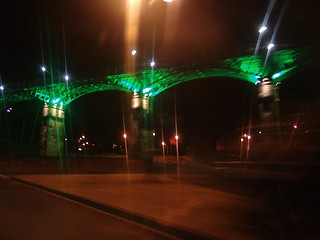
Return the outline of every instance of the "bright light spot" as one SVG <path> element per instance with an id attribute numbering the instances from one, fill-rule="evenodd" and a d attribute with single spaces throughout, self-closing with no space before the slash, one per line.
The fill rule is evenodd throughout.
<path id="1" fill-rule="evenodd" d="M 132 50 L 131 54 L 132 54 L 133 57 L 137 52 L 136 50 Z"/>
<path id="2" fill-rule="evenodd" d="M 175 135 L 175 139 L 178 140 L 179 138 L 179 136 L 177 135 Z"/>
<path id="3" fill-rule="evenodd" d="M 82 138 L 85 139 L 85 135 L 82 135 Z"/>
<path id="4" fill-rule="evenodd" d="M 156 133 L 154 132 L 151 134 L 154 136 L 156 136 Z"/>
<path id="5" fill-rule="evenodd" d="M 65 77 L 66 82 L 67 81 L 69 80 L 69 76 L 67 74 Z"/>
<path id="6" fill-rule="evenodd" d="M 169 3 L 173 2 L 173 0 L 163 0 L 163 2 Z"/>
<path id="7" fill-rule="evenodd" d="M 164 141 L 162 141 L 162 146 L 165 146 L 166 145 Z"/>
<path id="8" fill-rule="evenodd" d="M 259 131 L 259 134 L 262 134 L 262 131 Z"/>
<path id="9" fill-rule="evenodd" d="M 267 47 L 268 50 L 272 49 L 275 45 L 272 43 L 270 43 Z"/>
<path id="10" fill-rule="evenodd" d="M 155 66 L 155 62 L 153 60 L 150 64 L 151 67 L 154 67 Z"/>
<path id="11" fill-rule="evenodd" d="M 261 83 L 259 80 L 255 82 L 255 85 L 257 85 Z"/>
<path id="12" fill-rule="evenodd" d="M 65 138 L 65 142 L 66 141 L 69 139 Z"/>
<path id="13" fill-rule="evenodd" d="M 262 33 L 267 30 L 267 27 L 266 26 L 262 26 L 259 30 L 259 33 Z"/>
<path id="14" fill-rule="evenodd" d="M 1 85 L 0 88 L 1 92 L 2 91 L 4 90 L 4 86 Z"/>
<path id="15" fill-rule="evenodd" d="M 243 140 L 245 139 L 241 138 L 241 142 L 245 141 Z"/>
<path id="16" fill-rule="evenodd" d="M 281 72 L 279 73 L 277 73 L 272 76 L 272 80 L 273 79 L 280 77 L 282 75 Z"/>
<path id="17" fill-rule="evenodd" d="M 78 151 L 82 151 L 82 147 L 81 149 L 79 146 Z"/>
<path id="18" fill-rule="evenodd" d="M 123 134 L 123 136 L 126 140 L 127 137 L 127 134 Z"/>
<path id="19" fill-rule="evenodd" d="M 248 138 L 249 141 L 251 138 L 251 136 L 249 134 L 247 138 Z"/>
<path id="20" fill-rule="evenodd" d="M 46 68 L 44 66 L 40 69 L 44 72 L 46 71 Z"/>
<path id="21" fill-rule="evenodd" d="M 54 104 L 58 103 L 60 100 L 60 98 L 56 99 L 53 99 L 52 102 Z"/>
<path id="22" fill-rule="evenodd" d="M 299 127 L 296 125 L 294 125 L 293 128 L 296 129 Z"/>
<path id="23" fill-rule="evenodd" d="M 143 89 L 143 91 L 142 91 L 144 94 L 149 92 L 152 88 L 150 87 L 146 87 L 148 88 Z"/>

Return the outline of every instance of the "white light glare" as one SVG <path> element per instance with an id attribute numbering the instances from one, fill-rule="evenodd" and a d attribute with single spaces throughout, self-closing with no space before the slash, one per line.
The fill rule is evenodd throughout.
<path id="1" fill-rule="evenodd" d="M 266 26 L 262 26 L 259 30 L 259 33 L 262 33 L 267 30 L 267 27 Z"/>
<path id="2" fill-rule="evenodd" d="M 136 50 L 132 50 L 131 55 L 132 53 L 132 56 L 136 55 L 137 51 Z"/>
<path id="3" fill-rule="evenodd" d="M 275 45 L 272 43 L 270 43 L 267 48 L 268 48 L 268 50 L 272 49 Z"/>
<path id="4" fill-rule="evenodd" d="M 46 71 L 46 68 L 44 66 L 40 69 L 44 72 Z"/>
<path id="5" fill-rule="evenodd" d="M 0 88 L 1 92 L 2 91 L 4 90 L 4 86 L 1 85 Z"/>
<path id="6" fill-rule="evenodd" d="M 67 74 L 65 77 L 66 82 L 67 81 L 69 80 L 69 76 Z"/>
<path id="7" fill-rule="evenodd" d="M 155 62 L 153 60 L 150 64 L 151 67 L 154 67 L 155 66 Z"/>
<path id="8" fill-rule="evenodd" d="M 169 3 L 173 2 L 173 0 L 163 0 L 163 2 Z"/>

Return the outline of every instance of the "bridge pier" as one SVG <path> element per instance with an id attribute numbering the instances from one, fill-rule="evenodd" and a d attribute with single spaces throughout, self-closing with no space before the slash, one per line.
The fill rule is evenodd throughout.
<path id="1" fill-rule="evenodd" d="M 279 117 L 280 112 L 279 109 L 280 99 L 278 91 L 278 86 L 271 81 L 273 80 L 269 77 L 264 77 L 261 81 L 258 86 L 258 99 L 259 103 L 258 105 L 261 124 L 266 123 L 278 121 L 280 116 Z"/>
<path id="2" fill-rule="evenodd" d="M 130 136 L 128 142 L 128 153 L 130 158 L 143 160 L 147 168 L 151 166 L 153 158 L 152 129 L 152 101 L 148 94 L 142 94 L 134 93 L 131 100 L 131 108 L 130 115 L 129 132 Z"/>
<path id="3" fill-rule="evenodd" d="M 51 105 L 45 103 L 43 109 L 42 120 L 42 124 L 40 132 L 40 155 L 43 156 L 57 157 L 63 155 L 64 145 L 64 136 L 65 138 L 64 129 L 64 116 L 65 118 L 63 106 L 58 106 L 57 104 Z"/>

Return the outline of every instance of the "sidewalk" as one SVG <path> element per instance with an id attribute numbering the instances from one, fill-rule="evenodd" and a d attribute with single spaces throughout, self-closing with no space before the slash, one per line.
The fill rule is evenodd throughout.
<path id="1" fill-rule="evenodd" d="M 257 221 L 257 215 L 260 219 L 264 219 L 265 209 L 264 203 L 255 199 L 200 186 L 184 183 L 183 179 L 178 180 L 176 175 L 150 174 L 52 174 L 48 175 L 15 175 L 13 178 L 38 185 L 61 192 L 69 194 L 126 212 L 132 215 L 181 229 L 188 232 L 210 239 L 266 239 L 268 229 L 265 228 L 265 223 Z"/>

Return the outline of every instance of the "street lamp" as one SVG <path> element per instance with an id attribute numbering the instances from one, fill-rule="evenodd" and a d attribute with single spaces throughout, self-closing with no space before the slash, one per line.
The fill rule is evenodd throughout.
<path id="1" fill-rule="evenodd" d="M 275 45 L 272 43 L 270 43 L 267 47 L 268 50 L 272 49 Z"/>
<path id="2" fill-rule="evenodd" d="M 266 26 L 262 26 L 259 30 L 259 32 L 260 34 L 266 31 L 267 29 L 267 27 Z"/>

